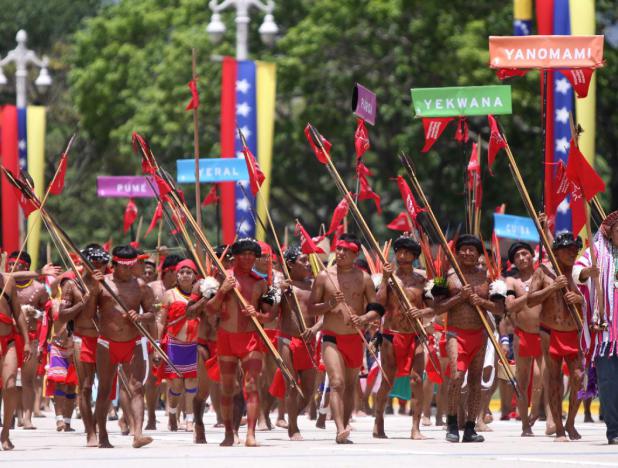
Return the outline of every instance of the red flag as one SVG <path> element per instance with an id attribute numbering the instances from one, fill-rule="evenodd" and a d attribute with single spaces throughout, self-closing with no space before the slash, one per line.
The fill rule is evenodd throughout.
<path id="1" fill-rule="evenodd" d="M 418 205 L 408 185 L 403 176 L 397 176 L 397 183 L 408 214 L 415 225 L 418 214 L 426 210 Z"/>
<path id="2" fill-rule="evenodd" d="M 150 232 L 154 229 L 157 224 L 162 218 L 163 214 L 161 202 L 160 201 L 157 205 L 150 224 L 144 236 L 148 236 Z"/>
<path id="3" fill-rule="evenodd" d="M 132 145 L 134 153 L 137 154 L 141 151 L 142 157 L 142 172 L 145 174 L 155 174 L 156 168 L 154 162 L 152 158 L 152 154 L 149 146 L 145 139 L 142 136 L 135 132 L 133 132 L 132 137 Z"/>
<path id="4" fill-rule="evenodd" d="M 433 118 L 423 118 L 423 123 L 425 138 L 425 142 L 424 146 L 421 150 L 423 153 L 428 152 L 431 147 L 438 139 L 448 125 L 455 117 L 435 117 Z"/>
<path id="5" fill-rule="evenodd" d="M 330 251 L 333 252 L 336 250 L 336 246 L 337 242 L 341 236 L 344 232 L 344 224 L 340 224 L 335 231 L 334 230 L 332 241 L 331 239 Z"/>
<path id="6" fill-rule="evenodd" d="M 401 212 L 396 218 L 387 225 L 387 228 L 393 230 L 405 232 L 412 232 L 412 227 L 410 223 L 408 215 L 404 212 Z"/>
<path id="7" fill-rule="evenodd" d="M 126 234 L 131 226 L 137 218 L 138 214 L 138 210 L 132 198 L 129 198 L 127 205 L 125 209 L 123 223 L 123 232 Z"/>
<path id="8" fill-rule="evenodd" d="M 112 248 L 112 240 L 111 237 L 108 241 L 103 244 L 103 250 L 104 250 L 109 253 L 111 252 Z"/>
<path id="9" fill-rule="evenodd" d="M 154 175 L 155 180 L 158 187 L 160 197 L 163 199 L 166 199 L 168 194 L 173 191 L 172 190 L 172 189 L 169 185 L 164 179 L 157 175 Z"/>
<path id="10" fill-rule="evenodd" d="M 331 234 L 342 224 L 344 219 L 347 215 L 349 211 L 349 206 L 346 198 L 343 198 L 334 210 L 332 215 L 329 230 L 325 233 L 325 237 Z"/>
<path id="11" fill-rule="evenodd" d="M 367 177 L 373 174 L 371 172 L 366 165 L 361 162 L 357 163 L 357 175 L 359 179 L 359 183 L 360 189 L 358 195 L 358 200 L 366 200 L 370 199 L 374 200 L 375 205 L 378 212 L 380 215 L 382 213 L 381 204 L 381 197 L 376 193 L 372 189 L 368 182 Z"/>
<path id="12" fill-rule="evenodd" d="M 361 158 L 368 149 L 369 151 L 370 145 L 369 136 L 366 127 L 364 119 L 358 118 L 357 121 L 357 127 L 354 135 L 355 151 L 356 149 L 357 160 Z"/>
<path id="13" fill-rule="evenodd" d="M 16 187 L 13 187 L 18 201 L 24 213 L 24 215 L 27 219 L 30 214 L 38 209 L 38 205 L 33 201 L 25 197 L 23 193 Z"/>
<path id="14" fill-rule="evenodd" d="M 566 197 L 570 193 L 574 190 L 571 182 L 566 175 L 566 167 L 562 161 L 558 161 L 553 185 L 555 189 L 552 197 L 547 203 L 548 210 L 547 214 L 550 219 L 554 218 L 558 207 Z"/>
<path id="15" fill-rule="evenodd" d="M 469 131 L 467 121 L 465 117 L 460 117 L 457 123 L 457 129 L 455 135 L 455 140 L 461 143 L 468 141 L 469 137 Z"/>
<path id="16" fill-rule="evenodd" d="M 594 169 L 588 162 L 572 139 L 571 139 L 567 166 L 566 169 L 566 175 L 573 184 L 580 188 L 585 198 L 589 201 L 597 194 L 605 191 L 605 184 L 601 178 Z"/>
<path id="17" fill-rule="evenodd" d="M 589 88 L 591 82 L 591 78 L 594 71 L 594 68 L 585 68 L 581 69 L 571 69 L 559 70 L 567 79 L 573 87 L 578 98 L 584 98 L 587 96 Z"/>
<path id="18" fill-rule="evenodd" d="M 219 197 L 217 191 L 217 186 L 218 185 L 214 184 L 204 199 L 201 204 L 203 206 L 207 206 L 211 204 L 215 204 L 219 202 Z"/>
<path id="19" fill-rule="evenodd" d="M 488 115 L 488 120 L 490 128 L 490 137 L 488 145 L 488 166 L 491 174 L 491 168 L 494 162 L 497 153 L 503 148 L 507 146 L 506 142 L 501 133 L 498 127 L 497 121 L 495 119 L 493 115 Z"/>
<path id="20" fill-rule="evenodd" d="M 474 193 L 475 203 L 475 208 L 479 209 L 481 205 L 482 197 L 481 169 L 478 148 L 475 142 L 472 147 L 472 153 L 467 167 L 468 191 L 470 194 Z"/>
<path id="21" fill-rule="evenodd" d="M 516 76 L 524 76 L 530 70 L 520 69 L 497 69 L 496 72 L 497 77 L 501 80 L 503 80 Z"/>
<path id="22" fill-rule="evenodd" d="M 67 166 L 67 154 L 63 153 L 60 159 L 58 169 L 54 177 L 50 183 L 49 189 L 49 193 L 53 195 L 57 195 L 61 194 L 64 188 L 64 182 Z"/>
<path id="23" fill-rule="evenodd" d="M 584 197 L 581 191 L 578 187 L 574 185 L 571 194 L 570 202 L 569 206 L 571 210 L 572 226 L 572 231 L 574 235 L 578 235 L 585 225 L 586 221 L 586 212 L 585 203 Z"/>
<path id="24" fill-rule="evenodd" d="M 199 96 L 197 88 L 197 84 L 196 79 L 192 79 L 188 84 L 188 86 L 191 92 L 192 97 L 190 101 L 187 105 L 185 109 L 186 110 L 197 109 L 199 106 Z"/>
<path id="25" fill-rule="evenodd" d="M 305 135 L 319 162 L 323 164 L 327 164 L 330 157 L 331 143 L 327 140 L 320 134 L 308 123 L 304 131 Z M 313 128 L 318 137 L 321 141 L 324 151 L 317 145 L 313 138 L 312 131 Z"/>
<path id="26" fill-rule="evenodd" d="M 265 179 L 265 176 L 255 158 L 251 152 L 248 147 L 244 146 L 242 150 L 243 154 L 244 154 L 248 172 L 249 176 L 250 186 L 251 191 L 254 196 L 256 195 Z"/>
<path id="27" fill-rule="evenodd" d="M 301 251 L 305 254 L 317 253 L 315 254 L 325 253 L 321 248 L 317 246 L 311 237 L 300 223 L 301 222 L 297 222 L 295 230 L 295 236 L 299 236 L 301 240 Z"/>

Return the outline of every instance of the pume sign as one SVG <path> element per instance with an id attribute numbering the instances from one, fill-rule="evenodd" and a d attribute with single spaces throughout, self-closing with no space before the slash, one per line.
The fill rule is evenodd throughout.
<path id="1" fill-rule="evenodd" d="M 417 117 L 451 117 L 496 114 L 512 114 L 511 87 L 507 85 L 493 85 L 491 86 L 451 87 L 431 88 L 416 88 L 411 90 L 414 111 Z"/>

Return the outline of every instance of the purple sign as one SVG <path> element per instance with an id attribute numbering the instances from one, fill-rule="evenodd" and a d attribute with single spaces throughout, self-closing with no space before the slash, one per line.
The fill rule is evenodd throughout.
<path id="1" fill-rule="evenodd" d="M 152 188 L 146 177 L 142 176 L 97 176 L 97 193 L 98 197 L 148 198 L 155 198 Z"/>
<path id="2" fill-rule="evenodd" d="M 355 115 L 363 119 L 370 124 L 374 126 L 377 112 L 377 104 L 376 95 L 371 91 L 358 83 L 354 86 L 352 101 L 352 109 Z"/>

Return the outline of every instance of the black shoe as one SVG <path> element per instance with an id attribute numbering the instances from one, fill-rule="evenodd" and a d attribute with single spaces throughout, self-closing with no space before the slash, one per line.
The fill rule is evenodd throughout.
<path id="1" fill-rule="evenodd" d="M 608 444 L 611 445 L 618 445 L 618 437 L 613 437 L 615 438 L 608 439 Z"/>
<path id="2" fill-rule="evenodd" d="M 456 415 L 447 415 L 447 428 L 446 441 L 453 443 L 459 443 L 459 435 L 458 424 Z"/>
<path id="3" fill-rule="evenodd" d="M 475 428 L 475 423 L 472 421 L 467 421 L 465 425 L 464 434 L 462 438 L 462 442 L 484 442 L 484 437 L 476 433 Z"/>

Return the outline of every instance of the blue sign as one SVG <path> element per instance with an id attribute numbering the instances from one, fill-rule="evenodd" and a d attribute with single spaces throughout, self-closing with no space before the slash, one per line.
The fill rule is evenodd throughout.
<path id="1" fill-rule="evenodd" d="M 206 183 L 236 181 L 244 181 L 248 180 L 248 173 L 245 160 L 244 158 L 210 158 L 208 159 L 199 159 L 199 165 L 200 183 Z M 195 159 L 181 159 L 177 161 L 177 183 L 195 183 Z"/>
<path id="2" fill-rule="evenodd" d="M 540 239 L 532 218 L 504 214 L 494 213 L 494 231 L 498 237 L 538 243 Z"/>

